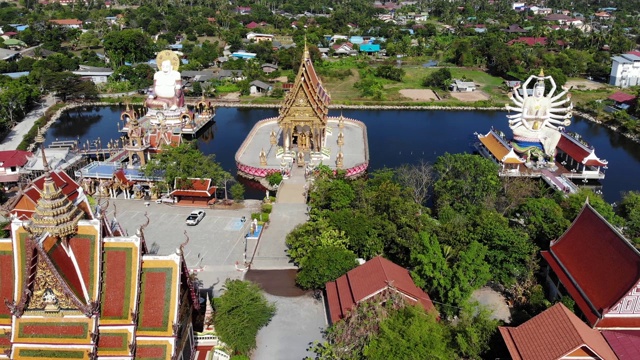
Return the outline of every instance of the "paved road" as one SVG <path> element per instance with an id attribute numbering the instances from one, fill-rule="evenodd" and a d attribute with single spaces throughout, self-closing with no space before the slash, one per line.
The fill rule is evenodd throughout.
<path id="1" fill-rule="evenodd" d="M 198 270 L 198 279 L 202 282 L 201 287 L 206 289 L 212 286 L 216 297 L 226 278 L 237 279 L 243 279 L 244 272 L 236 270 L 236 261 L 242 268 L 244 247 L 244 236 L 248 231 L 249 221 L 243 223 L 239 220 L 244 216 L 249 219 L 251 213 L 259 207 L 259 201 L 245 200 L 246 208 L 237 210 L 216 210 L 206 209 L 206 217 L 197 226 L 186 226 L 185 221 L 186 217 L 194 208 L 183 207 L 152 203 L 147 207 L 143 201 L 118 199 L 111 199 L 107 216 L 112 217 L 115 203 L 117 219 L 130 235 L 135 234 L 136 230 L 147 221 L 144 214 L 149 217 L 149 225 L 143 230 L 148 249 L 156 242 L 159 255 L 167 255 L 172 253 L 186 240 L 184 232 L 189 236 L 189 242 L 184 249 L 185 259 L 189 268 Z M 250 247 L 249 252 L 254 252 Z"/>
<path id="2" fill-rule="evenodd" d="M 19 144 L 22 142 L 23 138 L 34 125 L 35 121 L 42 117 L 47 109 L 55 103 L 55 98 L 51 95 L 47 95 L 44 99 L 44 106 L 40 106 L 28 113 L 26 117 L 14 127 L 0 144 L 0 150 L 16 150 Z"/>

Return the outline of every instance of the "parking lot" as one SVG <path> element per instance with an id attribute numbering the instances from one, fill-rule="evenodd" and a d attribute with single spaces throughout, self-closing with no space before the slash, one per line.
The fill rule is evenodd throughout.
<path id="1" fill-rule="evenodd" d="M 151 202 L 148 206 L 142 201 L 111 199 L 108 211 L 108 216 L 113 218 L 114 204 L 117 210 L 115 215 L 122 226 L 130 235 L 134 234 L 139 227 L 147 222 L 145 212 L 149 219 L 149 224 L 143 230 L 148 249 L 156 251 L 159 256 L 174 253 L 181 243 L 186 241 L 185 230 L 190 242 L 184 248 L 185 259 L 189 268 L 196 271 L 202 287 L 207 288 L 215 284 L 214 292 L 219 290 L 226 278 L 242 278 L 243 272 L 236 270 L 236 261 L 242 266 L 245 243 L 244 235 L 249 231 L 250 221 L 241 222 L 242 215 L 250 220 L 250 215 L 260 204 L 256 201 L 247 200 L 245 208 L 237 210 L 217 210 L 205 209 L 206 215 L 202 221 L 196 226 L 186 226 L 185 219 L 194 208 L 175 206 Z M 251 255 L 256 242 L 249 242 L 247 252 Z"/>

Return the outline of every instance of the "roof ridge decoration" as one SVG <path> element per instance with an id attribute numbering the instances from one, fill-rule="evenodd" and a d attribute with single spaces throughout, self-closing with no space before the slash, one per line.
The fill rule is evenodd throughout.
<path id="1" fill-rule="evenodd" d="M 305 39 L 305 45 L 301 63 L 293 86 L 291 90 L 286 96 L 280 108 L 278 119 L 278 123 L 294 121 L 319 121 L 322 125 L 326 125 L 328 114 L 328 108 L 330 101 L 330 95 L 322 85 L 321 81 L 316 72 L 313 65 L 308 47 Z"/>
<path id="2" fill-rule="evenodd" d="M 44 234 L 61 238 L 64 246 L 68 247 L 67 238 L 76 233 L 79 220 L 83 218 L 84 212 L 72 203 L 68 198 L 56 184 L 51 175 L 51 171 L 46 159 L 44 143 L 44 137 L 40 129 L 35 140 L 40 143 L 45 171 L 45 178 L 42 190 L 37 189 L 40 194 L 40 198 L 37 202 L 34 214 L 27 224 L 25 224 L 25 228 L 33 237 L 44 239 Z"/>

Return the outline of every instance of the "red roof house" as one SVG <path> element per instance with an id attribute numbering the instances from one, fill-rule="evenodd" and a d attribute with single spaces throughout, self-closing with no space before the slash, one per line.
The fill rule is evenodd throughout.
<path id="1" fill-rule="evenodd" d="M 613 100 L 614 101 L 618 104 L 629 104 L 629 105 L 635 101 L 636 100 L 636 96 L 622 92 L 616 92 L 608 97 L 609 100 Z"/>
<path id="2" fill-rule="evenodd" d="M 557 147 L 563 153 L 572 159 L 586 166 L 604 167 L 608 165 L 608 161 L 603 159 L 598 158 L 595 154 L 595 149 L 591 148 L 569 135 L 563 132 Z M 582 172 L 589 171 L 586 167 L 583 167 Z"/>
<path id="3" fill-rule="evenodd" d="M 52 19 L 54 20 L 49 20 L 49 22 L 56 25 L 65 27 L 70 28 L 82 28 L 83 22 L 83 21 L 76 19 Z"/>
<path id="4" fill-rule="evenodd" d="M 253 22 L 250 22 L 250 23 L 246 25 L 246 28 L 250 29 L 254 29 L 258 27 L 259 25 L 255 22 L 251 21 Z"/>
<path id="5" fill-rule="evenodd" d="M 357 304 L 387 289 L 392 289 L 400 293 L 412 303 L 418 303 L 427 311 L 436 311 L 434 306 L 428 294 L 416 286 L 411 277 L 408 270 L 380 256 L 378 256 L 351 270 L 346 274 L 334 281 L 326 283 L 326 291 L 331 321 L 333 323 L 348 316 L 348 312 Z"/>
<path id="6" fill-rule="evenodd" d="M 549 251 L 543 251 L 542 255 L 549 265 L 551 272 L 557 276 L 557 280 L 548 279 L 556 288 L 560 288 L 558 281 L 573 299 L 589 325 L 594 328 L 603 329 L 640 329 L 640 253 L 620 232 L 609 223 L 587 203 L 568 230 L 558 239 L 551 243 Z"/>
<path id="7" fill-rule="evenodd" d="M 547 42 L 547 38 L 545 37 L 519 37 L 519 38 L 512 40 L 506 44 L 510 46 L 516 43 L 523 43 L 529 46 L 539 45 L 546 46 Z M 557 39 L 556 44 L 558 45 L 563 46 L 566 44 L 562 41 Z"/>
<path id="8" fill-rule="evenodd" d="M 176 198 L 178 205 L 192 205 L 207 206 L 214 197 L 216 192 L 216 186 L 212 186 L 212 180 L 210 179 L 190 178 L 185 180 L 175 178 L 174 183 L 174 189 L 169 195 Z"/>
<path id="9" fill-rule="evenodd" d="M 19 178 L 19 172 L 22 167 L 27 163 L 29 157 L 33 155 L 30 151 L 11 150 L 7 150 L 5 151 L 0 151 L 0 183 L 6 183 L 17 182 Z"/>
<path id="10" fill-rule="evenodd" d="M 556 304 L 518 327 L 498 327 L 513 360 L 520 360 L 529 359 L 534 360 L 579 359 L 591 359 L 612 360 L 617 358 L 605 339 L 597 330 L 590 328 L 560 302 Z"/>

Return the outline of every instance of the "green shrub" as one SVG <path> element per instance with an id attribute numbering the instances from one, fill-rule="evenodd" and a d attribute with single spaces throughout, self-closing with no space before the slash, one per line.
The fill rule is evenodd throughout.
<path id="1" fill-rule="evenodd" d="M 251 214 L 251 218 L 252 220 L 255 219 L 259 221 L 266 222 L 270 221 L 269 220 L 269 213 L 261 212 L 263 213 L 253 213 Z"/>
<path id="2" fill-rule="evenodd" d="M 272 204 L 270 204 L 264 203 L 266 204 L 262 204 L 262 212 L 265 213 L 270 214 L 272 211 Z"/>
<path id="3" fill-rule="evenodd" d="M 266 178 L 270 185 L 275 185 L 280 184 L 280 183 L 283 179 L 283 177 L 281 173 L 279 172 L 274 172 L 266 176 Z"/>

